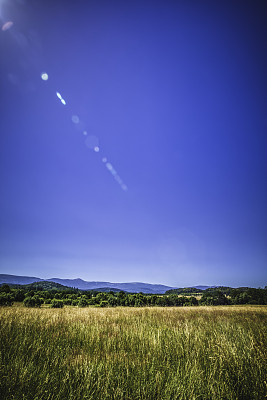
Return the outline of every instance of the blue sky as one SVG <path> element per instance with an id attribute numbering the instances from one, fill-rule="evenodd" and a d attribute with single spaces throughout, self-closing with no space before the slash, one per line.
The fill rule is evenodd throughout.
<path id="1" fill-rule="evenodd" d="M 141 281 L 179 286 L 192 286 L 197 284 L 243 286 L 266 286 L 267 236 L 267 103 L 266 8 L 263 1 L 190 1 L 58 1 L 0 1 L 1 32 L 0 98 L 0 176 L 1 186 L 0 209 L 0 272 L 49 278 L 55 277 L 118 282 Z M 41 80 L 41 73 L 48 73 L 48 80 Z M 65 101 L 65 106 L 57 96 L 57 91 Z M 12 20 L 13 26 L 3 25 Z"/>

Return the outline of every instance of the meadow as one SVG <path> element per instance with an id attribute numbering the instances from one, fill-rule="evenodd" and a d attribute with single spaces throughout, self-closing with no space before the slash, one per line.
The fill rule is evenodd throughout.
<path id="1" fill-rule="evenodd" d="M 157 307 L 137 308 L 91 308 L 66 307 L 62 309 L 40 308 L 31 308 L 15 305 L 11 307 L 0 307 L 0 400 L 64 400 L 108 399 L 125 400 L 173 400 L 177 399 L 196 400 L 235 400 L 239 399 L 256 400 L 264 399 L 267 394 L 266 386 L 267 374 L 267 306 L 214 306 L 161 308 Z"/>

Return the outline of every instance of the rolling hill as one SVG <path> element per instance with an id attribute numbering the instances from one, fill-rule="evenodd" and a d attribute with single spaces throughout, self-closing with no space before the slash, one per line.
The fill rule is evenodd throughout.
<path id="1" fill-rule="evenodd" d="M 5 274 L 0 274 L 0 285 L 5 283 L 9 284 L 22 285 L 27 285 L 35 283 L 40 283 L 44 284 L 44 282 L 51 282 L 68 287 L 74 288 L 82 290 L 91 290 L 108 291 L 112 290 L 116 291 L 121 290 L 127 292 L 136 293 L 140 292 L 154 294 L 163 294 L 167 291 L 172 290 L 177 288 L 159 284 L 154 284 L 139 282 L 115 283 L 99 281 L 86 281 L 79 278 L 75 279 L 64 279 L 58 278 L 42 279 L 37 277 L 21 276 Z M 203 286 L 199 285 L 197 286 L 193 286 L 193 288 L 205 290 L 211 286 Z"/>

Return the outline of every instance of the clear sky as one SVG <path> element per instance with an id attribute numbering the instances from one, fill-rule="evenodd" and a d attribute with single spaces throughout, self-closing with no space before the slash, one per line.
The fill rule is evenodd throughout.
<path id="1" fill-rule="evenodd" d="M 117 1 L 89 0 L 64 1 L 30 0 L 0 0 L 0 153 L 0 272 L 46 278 L 58 277 L 117 282 L 141 281 L 181 287 L 197 285 L 264 286 L 267 282 L 267 14 L 266 1 L 204 0 Z"/>

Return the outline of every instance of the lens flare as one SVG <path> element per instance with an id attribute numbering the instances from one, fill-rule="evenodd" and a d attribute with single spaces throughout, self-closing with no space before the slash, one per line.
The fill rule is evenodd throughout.
<path id="1" fill-rule="evenodd" d="M 84 128 L 81 124 L 79 116 L 75 114 L 71 114 L 71 118 L 72 122 L 78 126 L 80 131 L 85 137 L 85 143 L 87 147 L 96 153 L 100 153 L 99 141 L 98 137 L 88 133 Z M 112 164 L 108 161 L 107 157 L 102 157 L 102 161 L 105 165 L 107 169 L 119 185 L 123 191 L 129 190 L 114 168 Z M 66 102 L 62 96 L 60 92 L 56 91 L 56 95 L 63 105 L 66 105 Z M 3 25 L 2 30 L 8 30 L 13 24 L 11 21 Z M 42 72 L 40 76 L 43 81 L 47 81 L 49 77 L 46 72 Z"/>
<path id="2" fill-rule="evenodd" d="M 8 21 L 3 24 L 1 29 L 3 30 L 1 31 L 6 31 L 12 27 L 14 23 L 12 21 Z"/>
<path id="3" fill-rule="evenodd" d="M 48 79 L 48 74 L 44 72 L 44 73 L 41 74 L 41 79 L 45 81 L 49 80 Z"/>
<path id="4" fill-rule="evenodd" d="M 58 97 L 63 105 L 66 105 L 66 101 L 64 100 L 59 92 L 56 92 L 57 97 Z"/>
<path id="5" fill-rule="evenodd" d="M 72 122 L 76 124 L 78 124 L 80 121 L 79 117 L 77 115 L 73 115 L 72 118 Z"/>

